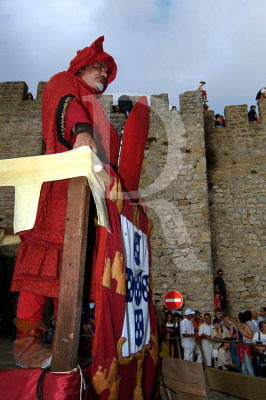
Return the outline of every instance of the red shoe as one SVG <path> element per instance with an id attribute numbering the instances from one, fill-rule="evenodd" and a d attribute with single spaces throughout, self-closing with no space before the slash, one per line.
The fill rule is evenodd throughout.
<path id="1" fill-rule="evenodd" d="M 14 342 L 13 349 L 14 357 L 16 361 L 17 365 L 23 368 L 48 368 L 51 364 L 52 355 L 51 354 L 51 350 L 42 343 L 41 337 L 42 329 L 39 327 L 37 327 L 32 329 L 25 333 L 18 330 L 17 333 L 16 339 Z"/>

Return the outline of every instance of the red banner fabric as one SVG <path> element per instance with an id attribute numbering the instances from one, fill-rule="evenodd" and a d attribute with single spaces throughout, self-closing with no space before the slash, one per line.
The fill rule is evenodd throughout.
<path id="1" fill-rule="evenodd" d="M 117 200 L 117 195 L 122 194 L 121 186 L 116 175 L 110 168 L 108 172 L 113 176 L 114 183 L 107 193 L 107 204 L 111 233 L 102 227 L 98 228 L 95 250 L 91 296 L 95 301 L 95 319 L 96 327 L 93 345 L 93 360 L 91 365 L 83 371 L 88 383 L 89 393 L 87 398 L 91 400 L 98 398 L 102 400 L 136 400 L 140 399 L 149 400 L 156 373 L 158 357 L 158 346 L 157 327 L 154 308 L 152 302 L 152 287 L 150 279 L 151 257 L 149 236 L 152 225 L 140 207 L 131 200 L 127 193 L 123 193 L 123 198 Z M 1 400 L 11 400 L 15 399 L 36 400 L 36 386 L 42 372 L 41 369 L 0 370 L 0 386 Z M 70 373 L 56 373 L 46 372 L 43 381 L 43 399 L 64 400 L 74 400 L 80 398 L 80 371 L 75 371 Z"/>
<path id="2" fill-rule="evenodd" d="M 157 368 L 158 351 L 157 328 L 154 308 L 152 302 L 151 282 L 149 278 L 151 265 L 151 255 L 149 238 L 150 230 L 150 222 L 143 212 L 141 207 L 137 206 L 130 198 L 127 193 L 123 193 L 123 203 L 119 211 L 119 201 L 111 201 L 107 192 L 107 204 L 111 231 L 108 235 L 106 242 L 104 265 L 102 263 L 103 259 L 101 251 L 95 259 L 93 291 L 95 296 L 96 312 L 96 328 L 93 347 L 93 363 L 89 368 L 95 390 L 101 400 L 114 399 L 123 400 L 138 399 L 142 394 L 144 399 L 149 399 L 151 392 Z M 104 228 L 100 228 L 100 237 L 106 235 Z M 119 183 L 115 182 L 118 188 L 118 192 L 121 196 L 123 191 L 119 191 Z M 108 171 L 117 179 L 112 170 Z M 97 243 L 102 243 L 99 237 Z M 136 268 L 132 268 L 134 263 Z"/>

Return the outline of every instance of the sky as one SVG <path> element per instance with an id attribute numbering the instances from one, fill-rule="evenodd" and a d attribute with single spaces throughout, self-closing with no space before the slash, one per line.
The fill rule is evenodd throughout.
<path id="1" fill-rule="evenodd" d="M 0 48 L 1 52 L 0 71 L 0 81 L 25 81 L 35 98 L 38 81 L 47 81 L 55 74 L 68 68 L 71 59 L 75 57 L 77 51 L 91 44 L 98 36 L 105 35 L 104 50 L 113 56 L 118 66 L 117 78 L 109 87 L 106 93 L 113 93 L 116 99 L 120 94 L 152 94 L 169 93 L 170 106 L 175 105 L 179 108 L 179 94 L 189 90 L 195 90 L 200 80 L 205 80 L 209 103 L 209 108 L 223 115 L 225 105 L 242 104 L 254 105 L 256 95 L 260 88 L 266 85 L 266 53 L 265 49 L 266 27 L 266 0 L 247 0 L 60 0 L 0 0 Z"/>

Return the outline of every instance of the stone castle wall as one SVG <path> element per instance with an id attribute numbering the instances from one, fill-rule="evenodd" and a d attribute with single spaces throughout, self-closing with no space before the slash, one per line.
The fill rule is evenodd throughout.
<path id="1" fill-rule="evenodd" d="M 206 149 L 208 164 L 208 177 L 211 233 L 212 261 L 215 272 L 218 268 L 223 269 L 226 283 L 230 297 L 230 304 L 233 315 L 236 319 L 238 312 L 247 309 L 258 309 L 258 305 L 264 306 L 266 297 L 265 260 L 265 249 L 265 151 L 266 113 L 266 100 L 259 100 L 259 107 L 261 123 L 249 122 L 247 116 L 248 110 L 247 105 L 225 107 L 226 128 L 215 128 L 213 111 L 204 112 L 205 122 Z"/>
<path id="2" fill-rule="evenodd" d="M 149 216 L 154 220 L 155 228 L 152 240 L 154 300 L 158 310 L 163 304 L 163 298 L 167 291 L 174 289 L 180 291 L 184 298 L 183 310 L 188 307 L 205 311 L 213 311 L 213 274 L 219 267 L 223 268 L 231 300 L 230 304 L 232 313 L 235 317 L 238 311 L 250 307 L 257 307 L 265 302 L 265 289 L 261 289 L 265 273 L 262 261 L 262 220 L 262 143 L 266 126 L 247 122 L 247 106 L 232 106 L 226 108 L 227 128 L 214 128 L 213 112 L 202 113 L 201 92 L 185 92 L 180 97 L 180 111 L 169 112 L 168 96 L 164 94 L 151 96 L 149 137 L 147 142 L 140 185 L 141 193 L 149 207 Z M 28 89 L 24 82 L 8 82 L 0 84 L 0 159 L 27 156 L 41 154 L 43 150 L 41 131 L 41 97 L 45 82 L 40 82 L 36 100 L 30 101 L 23 100 Z M 13 188 L 0 188 L 0 226 L 6 227 L 12 225 L 13 211 Z M 111 94 L 101 97 L 101 103 L 117 130 L 121 129 L 124 118 L 122 114 L 110 114 L 113 101 Z M 1 248 L 2 252 L 14 253 L 16 248 Z M 261 115 L 266 115 L 262 102 L 259 108 Z M 207 151 L 208 171 L 206 161 Z"/>
<path id="3" fill-rule="evenodd" d="M 41 110 L 41 96 L 33 101 L 26 101 L 25 99 L 28 88 L 25 82 L 5 82 L 0 84 L 0 159 L 22 157 L 38 155 L 42 153 L 43 146 L 42 135 Z M 14 187 L 0 187 L 0 227 L 12 227 L 13 221 Z M 2 248 L 1 252 L 8 255 L 13 255 L 17 250 L 18 246 L 10 246 Z"/>

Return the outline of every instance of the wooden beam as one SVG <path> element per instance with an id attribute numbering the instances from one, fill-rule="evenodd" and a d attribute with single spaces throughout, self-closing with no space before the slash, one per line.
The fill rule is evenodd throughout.
<path id="1" fill-rule="evenodd" d="M 51 372 L 63 372 L 70 371 L 77 367 L 78 363 L 78 353 L 81 315 L 85 267 L 87 242 L 88 223 L 90 196 L 90 190 L 86 177 L 74 178 L 69 180 L 68 196 L 63 255 L 61 272 L 58 309 L 55 335 L 53 345 Z"/>
<path id="2" fill-rule="evenodd" d="M 5 235 L 0 241 L 0 247 L 5 246 L 11 245 L 20 244 L 20 238 L 19 234 L 15 234 L 17 235 Z"/>

